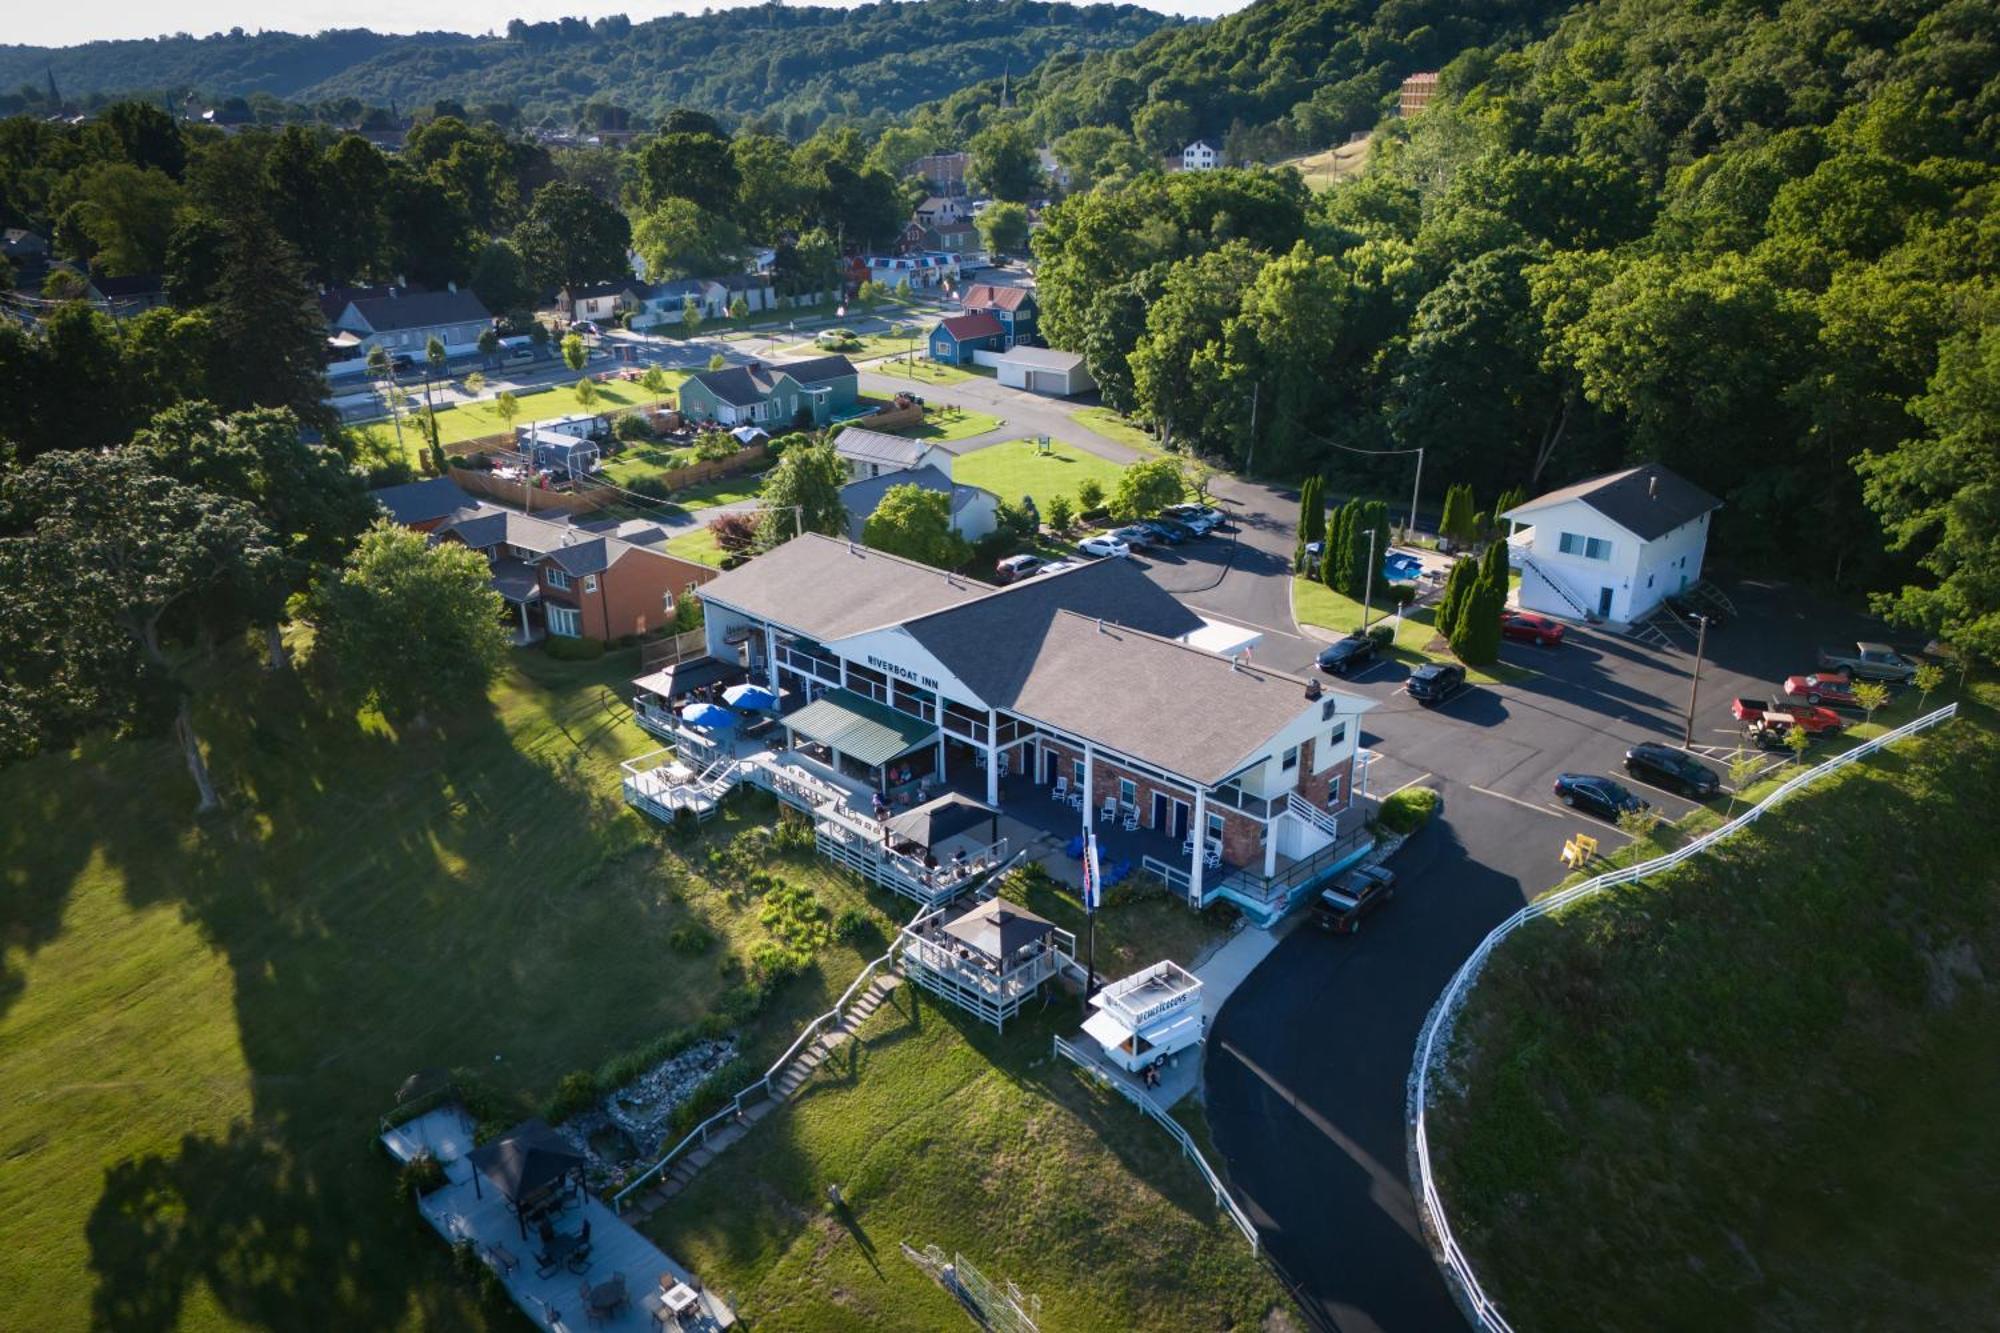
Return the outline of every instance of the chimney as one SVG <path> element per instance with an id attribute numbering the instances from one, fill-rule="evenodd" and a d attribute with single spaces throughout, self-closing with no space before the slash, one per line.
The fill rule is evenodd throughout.
<path id="1" fill-rule="evenodd" d="M 1309 701 L 1318 701 L 1322 696 L 1323 690 L 1320 682 L 1316 679 L 1309 679 L 1306 684 L 1305 691 L 1305 698 Z"/>

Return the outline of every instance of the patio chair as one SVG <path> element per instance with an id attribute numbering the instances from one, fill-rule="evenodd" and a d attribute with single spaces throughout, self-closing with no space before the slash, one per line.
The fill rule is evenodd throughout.
<path id="1" fill-rule="evenodd" d="M 585 1312 L 587 1320 L 592 1324 L 601 1323 L 605 1317 L 605 1312 L 593 1303 L 590 1283 L 586 1280 L 579 1280 L 578 1300 Z"/>
<path id="2" fill-rule="evenodd" d="M 1204 852 L 1204 867 L 1211 869 L 1219 868 L 1221 861 L 1220 848 L 1212 844 Z"/>
<path id="3" fill-rule="evenodd" d="M 487 1245 L 489 1259 L 502 1275 L 510 1275 L 519 1265 L 519 1259 L 503 1244 L 495 1240 Z"/>
<path id="4" fill-rule="evenodd" d="M 1085 795 L 1081 788 L 1077 788 L 1070 791 L 1068 797 L 1068 804 L 1074 809 L 1080 811 L 1084 808 L 1085 800 Z"/>
<path id="5" fill-rule="evenodd" d="M 1109 823 L 1118 816 L 1118 803 L 1114 797 L 1106 797 L 1100 809 L 1099 818 L 1100 823 Z"/>
<path id="6" fill-rule="evenodd" d="M 566 1266 L 570 1272 L 580 1274 L 588 1268 L 590 1259 L 591 1247 L 590 1243 L 586 1241 L 577 1246 L 570 1254 L 566 1261 Z"/>
<path id="7" fill-rule="evenodd" d="M 1123 812 L 1122 826 L 1125 831 L 1136 831 L 1139 826 L 1139 813 L 1137 807 L 1128 805 L 1124 807 Z"/>
<path id="8" fill-rule="evenodd" d="M 1058 776 L 1055 781 L 1051 793 L 1052 799 L 1059 801 L 1066 801 L 1070 795 L 1068 777 Z"/>

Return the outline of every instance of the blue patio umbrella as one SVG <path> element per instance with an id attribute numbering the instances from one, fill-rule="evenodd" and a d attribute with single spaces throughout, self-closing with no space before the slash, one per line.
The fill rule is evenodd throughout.
<path id="1" fill-rule="evenodd" d="M 732 727 L 736 719 L 735 715 L 727 709 L 717 705 L 703 702 L 690 705 L 682 709 L 680 715 L 682 720 L 696 727 L 718 729 Z"/>
<path id="2" fill-rule="evenodd" d="M 732 707 L 753 711 L 767 711 L 777 707 L 778 699 L 769 689 L 752 684 L 745 683 L 732 686 L 723 691 L 723 698 Z"/>

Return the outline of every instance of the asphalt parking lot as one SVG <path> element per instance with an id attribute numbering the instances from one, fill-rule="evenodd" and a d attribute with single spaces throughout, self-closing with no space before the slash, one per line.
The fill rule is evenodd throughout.
<path id="1" fill-rule="evenodd" d="M 1615 825 L 1562 807 L 1550 789 L 1560 771 L 1610 774 L 1673 818 L 1691 808 L 1686 798 L 1632 781 L 1622 770 L 1623 751 L 1642 739 L 1681 743 L 1693 663 L 1692 642 L 1669 649 L 1576 627 L 1560 649 L 1506 643 L 1501 658 L 1524 673 L 1500 685 L 1476 685 L 1433 710 L 1418 706 L 1402 689 L 1410 667 L 1392 660 L 1335 685 L 1373 698 L 1362 742 L 1379 756 L 1368 779 L 1373 797 L 1419 782 L 1444 794 L 1444 815 L 1397 853 L 1398 897 L 1353 939 L 1295 929 L 1234 994 L 1218 1018 L 1204 1059 L 1205 1099 L 1214 1140 L 1233 1188 L 1316 1320 L 1346 1333 L 1462 1327 L 1424 1242 L 1407 1181 L 1404 1098 L 1416 1031 L 1450 975 L 1493 925 L 1564 876 L 1558 854 L 1572 833 L 1593 833 L 1607 852 L 1625 840 Z M 1264 630 L 1255 660 L 1306 674 L 1319 644 L 1291 627 L 1288 574 L 1293 496 L 1233 481 L 1224 497 L 1239 518 L 1236 532 L 1177 549 L 1152 575 L 1193 607 Z M 1786 675 L 1811 668 L 1817 645 L 1882 635 L 1881 626 L 1773 585 L 1729 584 L 1739 616 L 1708 638 L 1691 747 L 1725 778 L 1738 733 L 1728 708 L 1736 694 L 1769 697 Z"/>

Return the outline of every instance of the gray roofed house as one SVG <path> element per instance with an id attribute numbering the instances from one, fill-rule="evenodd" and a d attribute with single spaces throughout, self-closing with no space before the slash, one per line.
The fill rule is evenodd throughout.
<path id="1" fill-rule="evenodd" d="M 421 359 L 429 339 L 436 336 L 453 355 L 475 350 L 480 334 L 492 326 L 492 316 L 471 290 L 419 291 L 393 288 L 367 289 L 350 297 L 337 315 L 329 320 L 334 331 L 354 334 L 360 341 L 354 355 L 364 358 L 375 346 Z"/>
<path id="2" fill-rule="evenodd" d="M 735 607 L 817 640 L 839 638 L 966 602 L 995 590 L 989 585 L 833 538 L 808 533 L 715 578 L 702 588 L 703 600 Z"/>
<path id="3" fill-rule="evenodd" d="M 681 386 L 679 397 L 682 414 L 695 418 L 714 420 L 726 428 L 746 424 L 784 423 L 806 418 L 818 427 L 860 414 L 858 372 L 845 356 L 835 354 L 792 362 L 770 364 L 757 362 L 694 374 Z"/>
<path id="4" fill-rule="evenodd" d="M 853 426 L 841 430 L 833 440 L 837 455 L 848 466 L 850 479 L 860 480 L 890 472 L 906 471 L 930 465 L 939 468 L 948 478 L 951 472 L 951 454 L 930 442 Z"/>
<path id="5" fill-rule="evenodd" d="M 1499 516 L 1527 521 L 1532 514 L 1572 500 L 1579 500 L 1637 537 L 1648 542 L 1722 506 L 1722 501 L 1658 463 L 1649 463 L 1594 477 L 1537 497 Z"/>
<path id="6" fill-rule="evenodd" d="M 848 535 L 854 540 L 861 540 L 867 523 L 891 488 L 901 485 L 913 485 L 950 496 L 951 528 L 969 541 L 977 541 L 997 528 L 999 497 L 981 488 L 955 483 L 935 466 L 927 465 L 912 470 L 888 472 L 851 483 L 842 488 L 841 495 L 848 512 Z"/>
<path id="7" fill-rule="evenodd" d="M 449 475 L 376 489 L 369 493 L 397 524 L 427 532 L 449 520 L 469 518 L 489 508 L 465 491 Z"/>

